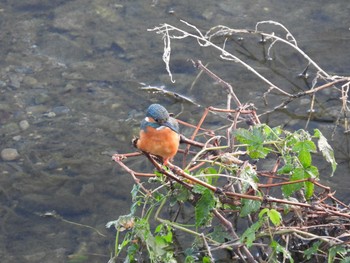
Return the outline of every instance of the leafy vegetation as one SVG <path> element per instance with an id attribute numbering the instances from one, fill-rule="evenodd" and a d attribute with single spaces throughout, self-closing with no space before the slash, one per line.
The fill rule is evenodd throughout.
<path id="1" fill-rule="evenodd" d="M 190 139 L 182 136 L 181 141 L 187 147 L 183 155 L 183 168 L 170 164 L 166 168 L 158 162 L 156 157 L 144 153 L 157 171 L 146 181 L 140 181 L 139 176 L 150 175 L 134 171 L 122 162 L 129 154 L 116 154 L 112 159 L 133 176 L 135 185 L 132 191 L 133 202 L 128 215 L 120 216 L 118 220 L 108 223 L 108 227 L 115 226 L 116 232 L 115 253 L 109 262 L 214 262 L 224 255 L 226 259 L 248 262 L 299 262 L 312 259 L 331 262 L 350 262 L 349 234 L 350 226 L 350 208 L 336 198 L 330 188 L 320 183 L 320 171 L 313 159 L 322 157 L 329 165 L 332 177 L 337 166 L 332 148 L 319 129 L 314 129 L 312 133 L 302 129 L 293 131 L 261 124 L 253 106 L 240 103 L 231 86 L 197 61 L 194 65 L 223 85 L 227 93 L 227 109 L 220 109 L 209 107 L 204 111 L 202 119 L 195 129 Z M 293 36 L 283 27 L 288 33 L 286 39 L 259 31 L 244 31 L 243 33 L 260 35 L 272 42 L 269 51 L 277 41 L 293 47 L 320 72 L 316 79 L 322 77 L 328 84 L 316 87 L 316 81 L 311 91 L 293 94 L 279 88 L 238 58 L 212 42 L 215 37 L 235 34 L 238 31 L 221 26 L 209 30 L 205 35 L 192 25 L 183 22 L 198 34 L 190 33 L 166 24 L 155 29 L 159 34 L 163 34 L 165 45 L 163 58 L 170 76 L 172 77 L 169 65 L 172 39 L 195 38 L 199 45 L 206 47 L 210 46 L 222 51 L 221 58 L 238 62 L 255 74 L 276 91 L 287 97 L 280 107 L 301 96 L 313 94 L 322 89 L 344 82 L 342 87 L 349 86 L 350 78 L 334 78 L 324 71 L 303 52 L 299 49 Z M 218 131 L 226 130 L 224 135 L 207 130 L 201 137 L 197 132 L 205 124 L 206 116 L 212 112 L 227 114 L 227 122 Z M 188 151 L 190 147 L 200 149 L 191 156 Z M 246 126 L 238 121 L 242 115 L 246 121 Z M 232 99 L 236 104 L 237 108 L 231 109 Z M 272 24 L 281 25 L 272 21 L 267 21 Z"/>

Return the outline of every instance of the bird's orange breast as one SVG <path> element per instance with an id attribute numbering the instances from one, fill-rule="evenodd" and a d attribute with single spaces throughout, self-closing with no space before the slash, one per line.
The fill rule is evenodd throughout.
<path id="1" fill-rule="evenodd" d="M 173 158 L 176 154 L 178 150 L 180 138 L 178 133 L 175 132 L 167 127 L 162 127 L 158 129 L 148 126 L 145 131 L 143 130 L 140 131 L 140 137 L 137 143 L 137 148 L 143 151 L 162 157 L 165 163 L 169 159 Z"/>

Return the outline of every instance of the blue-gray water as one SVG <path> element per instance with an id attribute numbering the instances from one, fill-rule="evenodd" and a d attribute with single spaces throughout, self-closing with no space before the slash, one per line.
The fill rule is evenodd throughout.
<path id="1" fill-rule="evenodd" d="M 146 1 L 76 0 L 71 1 L 29 0 L 27 1 L 0 1 L 0 150 L 7 148 L 17 149 L 20 158 L 14 161 L 0 161 L 0 262 L 68 262 L 70 254 L 88 255 L 86 262 L 107 262 L 113 248 L 114 230 L 104 229 L 107 222 L 129 212 L 132 179 L 101 152 L 110 151 L 129 152 L 133 151 L 130 141 L 137 132 L 144 111 L 150 103 L 161 103 L 185 120 L 196 124 L 206 106 L 225 106 L 224 93 L 208 78 L 203 76 L 194 88 L 189 88 L 198 73 L 187 59 L 201 59 L 204 63 L 211 62 L 210 68 L 235 87 L 241 102 L 254 102 L 261 111 L 266 110 L 260 96 L 269 88 L 239 65 L 212 59 L 218 52 L 198 47 L 195 41 L 186 40 L 174 42 L 171 66 L 176 82 L 171 84 L 162 61 L 163 41 L 160 36 L 146 30 L 165 22 L 186 29 L 179 19 L 190 22 L 203 31 L 220 24 L 235 28 L 253 29 L 257 21 L 273 20 L 283 23 L 296 38 L 301 48 L 325 70 L 332 74 L 350 75 L 349 55 L 349 0 L 335 1 L 256 1 L 252 0 L 230 1 Z M 246 58 L 263 74 L 283 88 L 306 89 L 306 84 L 296 77 L 306 65 L 306 61 L 287 48 L 276 47 L 274 60 L 266 67 L 261 44 L 250 36 L 241 41 L 234 39 L 227 45 L 234 45 L 242 58 Z M 321 181 L 337 190 L 337 197 L 349 203 L 349 142 L 340 125 L 331 144 L 335 149 L 339 167 L 333 179 L 327 179 L 328 169 Z M 261 118 L 271 125 L 283 125 L 289 129 L 304 128 L 309 102 L 307 98 L 290 105 L 288 109 Z M 335 118 L 331 113 L 340 109 L 339 94 L 322 92 L 316 103 L 316 109 L 326 122 L 311 122 L 309 128 L 320 128 L 328 138 L 333 131 Z M 141 84 L 161 86 L 194 99 L 201 107 L 161 94 L 141 90 Z M 54 210 L 66 220 L 94 227 L 108 237 L 102 237 L 93 230 L 73 225 L 58 219 L 43 217 L 39 214 Z M 128 162 L 139 170 L 147 161 L 143 158 Z M 271 97 L 269 108 L 277 104 Z M 25 125 L 20 121 L 28 121 L 29 127 Z"/>

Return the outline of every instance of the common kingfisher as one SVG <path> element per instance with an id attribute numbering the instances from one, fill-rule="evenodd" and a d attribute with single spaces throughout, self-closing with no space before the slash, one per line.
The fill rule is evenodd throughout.
<path id="1" fill-rule="evenodd" d="M 158 104 L 153 104 L 148 107 L 145 119 L 142 120 L 140 130 L 140 137 L 135 144 L 138 149 L 151 154 L 161 157 L 163 160 L 164 165 L 167 165 L 170 159 L 172 159 L 177 153 L 180 141 L 179 128 L 178 123 L 175 119 L 171 117 L 166 109 L 162 105 Z"/>

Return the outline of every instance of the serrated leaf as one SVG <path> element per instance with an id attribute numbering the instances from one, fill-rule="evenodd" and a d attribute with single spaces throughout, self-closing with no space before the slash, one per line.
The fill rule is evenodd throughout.
<path id="1" fill-rule="evenodd" d="M 331 146 L 329 145 L 327 140 L 323 135 L 318 129 L 315 129 L 314 132 L 315 137 L 319 139 L 318 142 L 318 147 L 327 162 L 331 163 L 332 169 L 331 177 L 332 176 L 333 176 L 336 169 L 337 165 L 334 155 L 334 152 Z"/>
<path id="2" fill-rule="evenodd" d="M 256 233 L 260 228 L 262 224 L 262 221 L 258 221 L 256 222 L 248 228 L 245 231 L 242 235 L 240 239 L 242 243 L 245 243 L 248 248 L 250 248 L 255 240 L 256 240 Z"/>
<path id="3" fill-rule="evenodd" d="M 298 157 L 299 160 L 303 167 L 306 168 L 310 166 L 312 162 L 312 158 L 310 152 L 305 150 L 303 150 L 299 152 Z"/>
<path id="4" fill-rule="evenodd" d="M 254 212 L 258 211 L 261 205 L 261 201 L 255 200 L 246 199 L 242 199 L 242 205 L 240 213 L 241 218 L 242 217 L 244 217 Z"/>
<path id="5" fill-rule="evenodd" d="M 249 165 L 248 165 L 241 171 L 240 176 L 240 177 L 242 184 L 242 192 L 246 192 L 250 187 L 256 190 L 258 189 L 257 181 L 258 183 L 258 177 L 255 169 L 253 169 L 253 167 Z"/>
<path id="6" fill-rule="evenodd" d="M 289 174 L 294 168 L 294 166 L 292 164 L 288 163 L 286 164 L 279 169 L 278 168 L 277 174 Z"/>
<path id="7" fill-rule="evenodd" d="M 201 194 L 205 192 L 207 190 L 209 190 L 207 188 L 199 184 L 195 184 L 192 190 L 193 192 L 194 193 Z"/>
<path id="8" fill-rule="evenodd" d="M 337 254 L 342 255 L 346 255 L 347 251 L 348 252 L 346 248 L 345 247 L 340 245 L 336 245 L 336 246 L 331 247 L 328 252 L 328 262 L 335 262 L 335 258 Z"/>
<path id="9" fill-rule="evenodd" d="M 173 192 L 170 199 L 170 205 L 173 206 L 179 202 L 184 202 L 188 200 L 190 198 L 191 194 L 189 190 L 179 184 L 178 184 L 176 185 L 175 186 Z"/>
<path id="10" fill-rule="evenodd" d="M 211 213 L 212 209 L 215 207 L 216 201 L 214 196 L 211 190 L 207 189 L 205 189 L 202 193 L 200 198 L 196 204 L 195 209 L 195 216 L 196 226 L 202 226 L 208 223 L 211 219 L 212 218 Z"/>
<path id="11" fill-rule="evenodd" d="M 314 184 L 311 182 L 305 182 L 305 196 L 308 201 L 312 196 L 314 192 Z"/>
<path id="12" fill-rule="evenodd" d="M 275 127 L 272 129 L 275 134 L 275 135 L 280 136 L 281 135 L 283 131 L 281 127 L 280 126 L 276 126 L 278 127 Z"/>
<path id="13" fill-rule="evenodd" d="M 202 259 L 202 263 L 211 263 L 212 262 L 210 257 L 208 256 L 204 256 Z"/>
<path id="14" fill-rule="evenodd" d="M 264 141 L 265 141 L 265 137 L 261 130 L 261 126 L 256 126 L 258 127 L 253 127 L 252 131 L 240 128 L 235 131 L 234 134 L 237 140 L 244 144 L 248 144 L 247 151 L 250 157 L 254 159 L 265 158 L 266 156 L 271 150 L 263 145 Z"/>
<path id="15" fill-rule="evenodd" d="M 235 130 L 234 134 L 237 140 L 244 144 L 249 144 L 253 142 L 254 142 L 254 137 L 252 133 L 248 130 L 241 128 Z"/>
<path id="16" fill-rule="evenodd" d="M 305 178 L 313 178 L 311 179 L 319 178 L 319 173 L 318 168 L 314 166 L 311 166 L 305 169 Z"/>
<path id="17" fill-rule="evenodd" d="M 307 140 L 303 140 L 305 141 L 300 141 L 296 143 L 293 147 L 293 151 L 299 152 L 304 151 L 316 151 L 316 147 L 313 141 Z"/>
<path id="18" fill-rule="evenodd" d="M 211 167 L 207 167 L 203 169 L 202 169 L 199 174 L 199 175 L 202 174 L 209 174 L 214 175 L 218 174 L 217 170 L 215 168 Z M 205 180 L 207 183 L 212 184 L 213 184 L 213 179 L 215 182 L 218 178 L 218 176 L 211 176 L 209 177 L 204 177 L 203 180 Z"/>
<path id="19" fill-rule="evenodd" d="M 285 256 L 284 257 L 288 258 L 291 263 L 294 263 L 294 261 L 292 257 L 291 258 L 291 253 L 282 246 L 277 242 L 274 240 L 273 239 L 270 245 L 271 248 L 277 253 L 281 253 Z"/>
<path id="20" fill-rule="evenodd" d="M 276 226 L 280 225 L 281 223 L 282 218 L 280 212 L 278 212 L 278 211 L 274 209 L 270 209 L 267 214 L 268 214 L 268 216 L 271 222 Z"/>
<path id="21" fill-rule="evenodd" d="M 308 258 L 308 260 L 314 257 L 315 254 L 318 253 L 319 247 L 322 243 L 323 242 L 319 240 L 319 241 L 314 242 L 311 247 L 307 249 L 303 252 L 306 257 L 307 260 Z"/>
<path id="22" fill-rule="evenodd" d="M 312 161 L 311 152 L 315 151 L 316 149 L 315 143 L 309 140 L 305 140 L 303 141 L 298 142 L 293 146 L 292 150 L 298 153 L 298 158 L 300 162 L 305 168 L 310 166 Z"/>
<path id="23" fill-rule="evenodd" d="M 304 185 L 303 183 L 294 183 L 292 184 L 287 184 L 282 186 L 282 190 L 283 194 L 287 197 L 291 196 L 293 193 L 301 189 Z M 302 180 L 300 179 L 305 179 L 305 172 L 303 168 L 295 168 L 291 177 L 291 181 Z"/>
<path id="24" fill-rule="evenodd" d="M 270 151 L 271 151 L 270 149 L 263 146 L 263 144 L 254 144 L 256 145 L 251 145 L 247 147 L 247 151 L 249 155 L 252 159 L 256 159 L 265 158 Z"/>
<path id="25" fill-rule="evenodd" d="M 132 189 L 131 191 L 132 199 L 133 203 L 137 198 L 137 195 L 139 191 L 140 187 L 140 185 L 138 184 L 134 184 Z"/>
<path id="26" fill-rule="evenodd" d="M 222 225 L 217 225 L 219 226 L 215 226 L 214 229 L 208 236 L 214 240 L 220 243 L 223 243 L 229 241 L 227 240 L 232 240 L 232 237 L 228 232 Z"/>
<path id="27" fill-rule="evenodd" d="M 259 216 L 258 214 L 259 219 L 262 219 L 263 217 L 269 210 L 268 208 L 266 208 L 262 209 L 259 213 Z"/>

